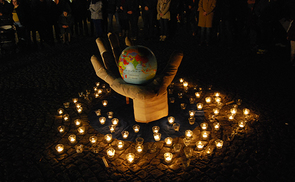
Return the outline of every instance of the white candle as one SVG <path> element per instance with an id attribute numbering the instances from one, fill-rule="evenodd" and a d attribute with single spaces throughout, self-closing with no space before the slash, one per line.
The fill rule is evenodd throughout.
<path id="1" fill-rule="evenodd" d="M 120 140 L 118 140 L 117 143 L 118 150 L 119 148 L 120 150 L 123 149 L 124 145 L 124 141 Z"/>
<path id="2" fill-rule="evenodd" d="M 196 105 L 198 110 L 202 110 L 203 108 L 203 104 L 201 103 L 197 103 L 197 105 Z"/>
<path id="3" fill-rule="evenodd" d="M 170 147 L 171 145 L 172 147 L 173 139 L 170 137 L 169 137 L 165 138 L 165 140 L 166 146 Z"/>
<path id="4" fill-rule="evenodd" d="M 191 138 L 193 134 L 194 133 L 190 130 L 186 130 L 185 132 L 185 136 L 188 138 Z"/>
<path id="5" fill-rule="evenodd" d="M 100 124 L 104 125 L 106 120 L 106 118 L 104 117 L 100 117 L 99 120 Z"/>
<path id="6" fill-rule="evenodd" d="M 57 109 L 59 110 L 57 111 L 59 115 L 62 115 L 64 113 L 64 109 L 60 108 L 61 109 Z"/>
<path id="7" fill-rule="evenodd" d="M 68 139 L 71 144 L 75 143 L 76 141 L 76 135 L 74 134 L 70 134 L 72 135 L 69 135 Z"/>
<path id="8" fill-rule="evenodd" d="M 199 150 L 203 149 L 204 145 L 205 144 L 201 141 L 197 141 L 199 142 L 196 142 L 196 145 Z"/>
<path id="9" fill-rule="evenodd" d="M 100 82 L 96 82 L 96 83 L 97 88 L 100 84 Z"/>
<path id="10" fill-rule="evenodd" d="M 133 125 L 133 129 L 135 133 L 138 133 L 140 129 L 140 126 L 138 125 Z"/>
<path id="11" fill-rule="evenodd" d="M 215 92 L 214 95 L 215 97 L 219 97 L 220 95 L 220 93 L 219 92 Z"/>
<path id="12" fill-rule="evenodd" d="M 214 108 L 213 111 L 214 115 L 218 115 L 220 111 L 219 108 Z"/>
<path id="13" fill-rule="evenodd" d="M 82 122 L 81 121 L 80 119 L 76 119 L 74 122 L 76 126 L 80 126 Z"/>
<path id="14" fill-rule="evenodd" d="M 207 97 L 206 96 L 205 101 L 207 104 L 211 103 L 211 99 L 212 101 L 211 97 Z"/>
<path id="15" fill-rule="evenodd" d="M 95 111 L 96 115 L 99 116 L 101 115 L 101 109 L 99 109 Z"/>
<path id="16" fill-rule="evenodd" d="M 97 141 L 97 137 L 93 135 L 94 136 L 90 136 L 89 141 L 93 144 L 95 144 Z"/>
<path id="17" fill-rule="evenodd" d="M 102 104 L 105 108 L 108 104 L 108 101 L 107 100 L 103 100 L 102 103 Z"/>
<path id="18" fill-rule="evenodd" d="M 112 119 L 112 124 L 116 126 L 117 124 L 118 126 L 119 120 L 120 119 L 115 118 Z"/>
<path id="19" fill-rule="evenodd" d="M 209 133 L 211 132 L 208 131 L 202 131 L 201 134 L 203 138 L 203 139 L 207 139 L 209 137 Z"/>
<path id="20" fill-rule="evenodd" d="M 121 133 L 123 138 L 126 139 L 128 138 L 129 134 L 129 132 L 127 131 L 122 131 L 122 133 Z"/>
<path id="21" fill-rule="evenodd" d="M 62 144 L 57 144 L 55 148 L 58 153 L 62 153 L 64 150 L 64 145 Z"/>
<path id="22" fill-rule="evenodd" d="M 184 81 L 186 82 L 183 82 L 183 86 L 186 87 L 188 86 L 188 82 Z"/>
<path id="23" fill-rule="evenodd" d="M 217 122 L 215 122 L 214 121 L 213 126 L 215 130 L 219 130 L 220 126 L 221 125 Z"/>
<path id="24" fill-rule="evenodd" d="M 174 123 L 175 119 L 173 116 L 169 116 L 168 119 L 168 123 L 172 125 Z"/>
<path id="25" fill-rule="evenodd" d="M 128 153 L 127 155 L 126 153 L 126 158 L 129 163 L 133 163 L 135 156 L 133 153 Z"/>
<path id="26" fill-rule="evenodd" d="M 237 109 L 235 108 L 231 108 L 233 109 L 230 109 L 231 114 L 233 115 L 237 114 Z"/>
<path id="27" fill-rule="evenodd" d="M 65 131 L 65 126 L 62 125 L 58 127 L 58 130 L 60 133 L 64 133 Z"/>
<path id="28" fill-rule="evenodd" d="M 221 102 L 221 98 L 219 97 L 215 97 L 215 101 L 216 103 L 220 103 Z"/>
<path id="29" fill-rule="evenodd" d="M 109 119 L 113 118 L 113 113 L 114 112 L 110 111 L 107 113 L 108 117 L 109 118 L 111 118 Z"/>
<path id="30" fill-rule="evenodd" d="M 195 94 L 196 98 L 200 98 L 201 97 L 201 93 L 199 92 L 195 92 Z"/>
<path id="31" fill-rule="evenodd" d="M 201 125 L 200 125 L 202 129 L 203 130 L 207 130 L 208 124 L 206 123 L 201 123 Z"/>
<path id="32" fill-rule="evenodd" d="M 244 128 L 245 126 L 245 121 L 244 120 L 240 120 L 238 123 L 238 124 L 240 128 Z"/>
<path id="33" fill-rule="evenodd" d="M 245 115 L 249 115 L 250 113 L 250 109 L 244 108 L 243 111 L 244 116 Z"/>
<path id="34" fill-rule="evenodd" d="M 115 131 L 116 125 L 110 125 L 109 128 L 111 133 L 114 133 Z"/>
<path id="35" fill-rule="evenodd" d="M 195 115 L 195 111 L 194 110 L 190 110 L 189 113 L 190 117 L 194 117 Z"/>
<path id="36" fill-rule="evenodd" d="M 172 153 L 168 152 L 167 152 L 164 154 L 164 158 L 166 163 L 170 163 L 172 161 L 173 155 Z"/>
<path id="37" fill-rule="evenodd" d="M 77 154 L 78 153 L 82 153 L 83 151 L 83 145 L 81 144 L 79 145 L 77 145 L 75 146 Z"/>
<path id="38" fill-rule="evenodd" d="M 221 149 L 223 146 L 223 141 L 219 139 L 218 138 L 215 142 L 215 144 L 217 149 Z"/>
<path id="39" fill-rule="evenodd" d="M 112 134 L 106 134 L 105 137 L 104 137 L 108 144 L 109 143 L 112 141 Z"/>
<path id="40" fill-rule="evenodd" d="M 114 149 L 111 147 L 106 150 L 107 154 L 107 155 L 109 158 L 113 158 L 115 155 L 115 149 Z"/>
<path id="41" fill-rule="evenodd" d="M 74 104 L 78 102 L 78 98 L 73 98 L 72 100 Z"/>
<path id="42" fill-rule="evenodd" d="M 85 132 L 85 128 L 86 127 L 82 126 L 78 128 L 78 133 L 80 134 L 84 134 Z"/>
<path id="43" fill-rule="evenodd" d="M 139 153 L 141 153 L 143 150 L 143 145 L 141 144 L 137 144 L 135 147 L 136 151 Z"/>
<path id="44" fill-rule="evenodd" d="M 184 81 L 183 77 L 182 79 L 181 77 L 179 80 L 180 83 L 183 83 Z"/>
<path id="45" fill-rule="evenodd" d="M 155 141 L 160 141 L 161 139 L 161 133 L 155 133 L 153 134 L 154 136 Z"/>
<path id="46" fill-rule="evenodd" d="M 158 126 L 154 126 L 152 127 L 153 133 L 158 133 L 160 129 L 160 127 Z"/>
<path id="47" fill-rule="evenodd" d="M 63 117 L 64 121 L 68 121 L 69 119 L 69 114 L 64 114 Z"/>
<path id="48" fill-rule="evenodd" d="M 77 107 L 77 112 L 80 113 L 82 113 L 83 109 L 84 108 L 80 107 L 78 109 Z"/>

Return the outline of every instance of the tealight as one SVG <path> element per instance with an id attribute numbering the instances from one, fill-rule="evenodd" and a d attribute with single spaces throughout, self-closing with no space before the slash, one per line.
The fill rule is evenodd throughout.
<path id="1" fill-rule="evenodd" d="M 113 158 L 115 155 L 115 149 L 111 147 L 106 150 L 107 155 L 109 158 Z"/>
<path id="2" fill-rule="evenodd" d="M 165 162 L 167 163 L 171 163 L 173 156 L 173 154 L 169 152 L 166 152 L 164 155 Z"/>
<path id="3" fill-rule="evenodd" d="M 73 98 L 72 101 L 74 104 L 78 102 L 78 98 Z"/>
<path id="4" fill-rule="evenodd" d="M 190 125 L 194 125 L 195 123 L 195 117 L 190 117 L 188 118 L 189 122 Z"/>
<path id="5" fill-rule="evenodd" d="M 220 97 L 220 93 L 219 92 L 215 92 L 214 95 L 216 97 Z"/>
<path id="6" fill-rule="evenodd" d="M 95 135 L 91 136 L 90 135 L 89 141 L 93 144 L 95 144 L 97 141 L 97 136 L 93 136 Z"/>
<path id="7" fill-rule="evenodd" d="M 165 138 L 165 140 L 166 146 L 170 147 L 171 145 L 172 147 L 173 139 L 170 137 L 169 137 Z"/>
<path id="8" fill-rule="evenodd" d="M 80 119 L 76 119 L 74 122 L 76 126 L 80 126 L 82 122 Z"/>
<path id="9" fill-rule="evenodd" d="M 194 104 L 195 102 L 195 98 L 191 97 L 189 99 L 190 104 Z"/>
<path id="10" fill-rule="evenodd" d="M 207 130 L 208 126 L 208 123 L 201 123 L 200 126 L 202 130 Z"/>
<path id="11" fill-rule="evenodd" d="M 201 103 L 197 103 L 197 105 L 196 105 L 198 110 L 202 110 L 203 108 L 203 104 Z"/>
<path id="12" fill-rule="evenodd" d="M 100 124 L 103 125 L 105 124 L 106 120 L 106 118 L 104 117 L 100 117 L 99 120 Z"/>
<path id="13" fill-rule="evenodd" d="M 106 134 L 104 138 L 105 138 L 106 142 L 109 143 L 112 141 L 112 134 Z"/>
<path id="14" fill-rule="evenodd" d="M 189 116 L 192 117 L 196 116 L 195 115 L 195 111 L 194 110 L 190 110 L 189 112 Z"/>
<path id="15" fill-rule="evenodd" d="M 82 104 L 80 103 L 75 103 L 76 108 L 78 108 L 82 107 Z"/>
<path id="16" fill-rule="evenodd" d="M 97 98 L 101 95 L 98 93 L 96 93 L 94 94 L 95 98 Z"/>
<path id="17" fill-rule="evenodd" d="M 215 144 L 217 149 L 221 149 L 223 146 L 223 141 L 219 139 L 217 139 L 216 141 L 215 139 Z"/>
<path id="18" fill-rule="evenodd" d="M 152 127 L 153 133 L 158 133 L 160 129 L 160 127 L 158 126 L 154 126 Z"/>
<path id="19" fill-rule="evenodd" d="M 132 153 L 128 153 L 127 155 L 126 153 L 126 158 L 128 162 L 129 163 L 133 163 L 135 156 L 136 155 Z"/>
<path id="20" fill-rule="evenodd" d="M 103 90 L 104 89 L 98 89 L 97 92 L 98 94 L 102 94 Z"/>
<path id="21" fill-rule="evenodd" d="M 129 132 L 127 131 L 122 131 L 122 134 L 121 132 L 123 139 L 127 139 L 129 135 Z"/>
<path id="22" fill-rule="evenodd" d="M 111 111 L 107 112 L 108 118 L 111 118 L 109 119 L 113 118 L 113 113 L 114 112 Z"/>
<path id="23" fill-rule="evenodd" d="M 80 107 L 76 109 L 78 110 L 77 111 L 79 114 L 82 113 L 83 109 L 84 108 Z"/>
<path id="24" fill-rule="evenodd" d="M 118 126 L 119 120 L 120 119 L 115 118 L 112 119 L 112 124 L 116 126 L 117 124 Z"/>
<path id="25" fill-rule="evenodd" d="M 161 139 L 161 133 L 155 133 L 153 134 L 155 141 L 160 141 Z"/>
<path id="26" fill-rule="evenodd" d="M 202 131 L 201 134 L 203 139 L 208 139 L 209 137 L 210 132 L 208 131 Z"/>
<path id="27" fill-rule="evenodd" d="M 70 134 L 72 135 L 69 135 L 68 139 L 71 144 L 77 143 L 76 142 L 76 135 L 74 134 Z"/>
<path id="28" fill-rule="evenodd" d="M 180 83 L 183 83 L 184 81 L 183 77 L 182 79 L 181 77 L 179 80 Z"/>
<path id="29" fill-rule="evenodd" d="M 244 120 L 240 120 L 238 123 L 238 125 L 240 128 L 244 128 L 245 126 L 245 121 Z"/>
<path id="30" fill-rule="evenodd" d="M 231 108 L 230 111 L 231 114 L 233 115 L 237 114 L 237 108 Z"/>
<path id="31" fill-rule="evenodd" d="M 173 126 L 174 131 L 177 131 L 175 132 L 179 131 L 180 127 L 180 124 L 178 123 L 174 123 Z"/>
<path id="32" fill-rule="evenodd" d="M 209 146 L 208 146 L 205 151 L 205 152 L 207 155 L 211 155 L 213 151 L 213 149 Z"/>
<path id="33" fill-rule="evenodd" d="M 168 119 L 168 123 L 172 125 L 174 123 L 175 119 L 173 116 L 169 116 Z"/>
<path id="34" fill-rule="evenodd" d="M 64 150 L 64 145 L 62 144 L 57 144 L 55 148 L 58 153 L 62 153 Z"/>
<path id="35" fill-rule="evenodd" d="M 220 103 L 221 102 L 221 98 L 219 97 L 215 97 L 215 101 L 216 103 Z"/>
<path id="36" fill-rule="evenodd" d="M 69 108 L 70 104 L 70 102 L 67 102 L 63 103 L 63 104 L 65 108 Z"/>
<path id="37" fill-rule="evenodd" d="M 188 82 L 184 81 L 183 84 L 184 87 L 187 87 L 188 86 Z"/>
<path id="38" fill-rule="evenodd" d="M 93 87 L 94 92 L 96 92 L 98 89 L 98 87 Z"/>
<path id="39" fill-rule="evenodd" d="M 142 144 L 138 144 L 135 146 L 135 150 L 139 153 L 141 153 L 143 150 L 143 145 Z"/>
<path id="40" fill-rule="evenodd" d="M 109 125 L 110 132 L 113 133 L 115 132 L 116 125 Z"/>
<path id="41" fill-rule="evenodd" d="M 214 108 L 213 111 L 214 115 L 218 115 L 220 111 L 219 108 Z"/>
<path id="42" fill-rule="evenodd" d="M 198 150 L 202 150 L 204 146 L 204 143 L 202 141 L 198 141 L 197 143 L 196 141 L 196 145 Z"/>
<path id="43" fill-rule="evenodd" d="M 133 125 L 133 129 L 135 133 L 138 133 L 140 129 L 140 126 L 136 124 L 137 125 Z"/>
<path id="44" fill-rule="evenodd" d="M 207 97 L 206 96 L 205 101 L 207 104 L 211 103 L 212 98 L 211 97 Z"/>
<path id="45" fill-rule="evenodd" d="M 100 82 L 96 82 L 96 85 L 97 87 L 100 86 Z"/>
<path id="46" fill-rule="evenodd" d="M 243 111 L 244 116 L 245 115 L 249 115 L 250 113 L 250 109 L 244 108 Z"/>
<path id="47" fill-rule="evenodd" d="M 82 135 L 85 134 L 85 128 L 86 127 L 82 126 L 78 128 L 78 133 Z"/>
<path id="48" fill-rule="evenodd" d="M 220 128 L 220 124 L 218 122 L 214 122 L 213 124 L 214 130 L 219 130 Z"/>
<path id="49" fill-rule="evenodd" d="M 60 133 L 64 133 L 65 131 L 65 126 L 62 125 L 57 128 Z"/>
<path id="50" fill-rule="evenodd" d="M 64 109 L 61 108 L 57 110 L 58 114 L 61 115 L 64 113 Z"/>
<path id="51" fill-rule="evenodd" d="M 70 120 L 69 119 L 69 114 L 64 114 L 63 116 L 63 120 L 66 121 Z"/>
<path id="52" fill-rule="evenodd" d="M 119 150 L 123 149 L 124 145 L 124 141 L 120 140 L 117 141 L 117 146 Z"/>
<path id="53" fill-rule="evenodd" d="M 77 153 L 82 153 L 83 151 L 83 145 L 81 143 L 80 145 L 76 145 L 75 148 Z"/>
<path id="54" fill-rule="evenodd" d="M 99 109 L 95 111 L 96 115 L 99 116 L 101 115 L 101 109 Z"/>
<path id="55" fill-rule="evenodd" d="M 102 104 L 105 108 L 108 104 L 108 101 L 107 100 L 103 100 L 102 103 Z"/>
<path id="56" fill-rule="evenodd" d="M 193 132 L 191 130 L 187 130 L 185 131 L 185 135 L 187 138 L 191 138 L 193 136 Z"/>
<path id="57" fill-rule="evenodd" d="M 200 98 L 201 97 L 201 93 L 199 92 L 195 92 L 195 94 L 196 98 Z"/>
<path id="58" fill-rule="evenodd" d="M 234 119 L 234 115 L 230 114 L 228 117 L 229 122 L 230 121 L 233 121 Z"/>

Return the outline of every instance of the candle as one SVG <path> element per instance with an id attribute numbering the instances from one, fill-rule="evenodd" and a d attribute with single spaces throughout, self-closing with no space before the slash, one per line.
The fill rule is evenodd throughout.
<path id="1" fill-rule="evenodd" d="M 64 150 L 64 145 L 62 144 L 57 144 L 55 148 L 58 153 L 62 153 Z"/>
<path id="2" fill-rule="evenodd" d="M 203 104 L 201 103 L 197 103 L 197 105 L 196 105 L 198 110 L 202 110 L 203 108 Z"/>
<path id="3" fill-rule="evenodd" d="M 63 117 L 64 121 L 68 121 L 69 119 L 69 114 L 64 114 Z"/>
<path id="4" fill-rule="evenodd" d="M 70 102 L 67 102 L 63 103 L 63 104 L 65 108 L 69 108 Z"/>
<path id="5" fill-rule="evenodd" d="M 96 115 L 99 116 L 101 115 L 101 109 L 99 109 L 95 111 Z"/>
<path id="6" fill-rule="evenodd" d="M 107 154 L 107 155 L 109 158 L 113 158 L 115 155 L 115 149 L 111 147 L 106 150 Z"/>
<path id="7" fill-rule="evenodd" d="M 82 107 L 82 104 L 80 103 L 75 103 L 76 108 L 78 108 Z"/>
<path id="8" fill-rule="evenodd" d="M 231 110 L 230 108 L 230 113 L 233 115 L 237 114 L 237 109 L 236 108 L 232 108 Z"/>
<path id="9" fill-rule="evenodd" d="M 221 125 L 217 122 L 215 122 L 214 121 L 213 126 L 215 130 L 219 130 L 220 126 Z"/>
<path id="10" fill-rule="evenodd" d="M 185 110 L 186 108 L 186 104 L 185 103 L 181 103 L 180 106 L 182 110 Z"/>
<path id="11" fill-rule="evenodd" d="M 140 129 L 140 126 L 136 124 L 137 125 L 133 125 L 133 129 L 135 133 L 138 133 Z"/>
<path id="12" fill-rule="evenodd" d="M 89 141 L 93 144 L 95 144 L 97 141 L 97 137 L 93 135 L 94 136 L 90 136 Z"/>
<path id="13" fill-rule="evenodd" d="M 76 145 L 75 148 L 77 153 L 82 153 L 83 151 L 83 145 L 81 143 L 80 145 Z"/>
<path id="14" fill-rule="evenodd" d="M 195 115 L 195 111 L 194 110 L 190 110 L 189 112 L 189 116 L 192 117 L 196 116 Z"/>
<path id="15" fill-rule="evenodd" d="M 187 87 L 188 86 L 188 82 L 184 81 L 183 84 L 184 87 Z"/>
<path id="16" fill-rule="evenodd" d="M 78 98 L 73 98 L 72 100 L 74 104 L 78 102 Z"/>
<path id="17" fill-rule="evenodd" d="M 98 94 L 102 94 L 103 90 L 104 89 L 98 89 L 97 92 Z"/>
<path id="18" fill-rule="evenodd" d="M 141 144 L 137 144 L 135 147 L 136 151 L 139 153 L 141 153 L 143 150 L 143 145 Z"/>
<path id="19" fill-rule="evenodd" d="M 60 108 L 57 110 L 57 111 L 59 115 L 62 115 L 64 113 L 64 109 Z"/>
<path id="20" fill-rule="evenodd" d="M 170 103 L 174 103 L 175 102 L 175 98 L 174 97 L 170 97 L 169 99 Z"/>
<path id="21" fill-rule="evenodd" d="M 96 83 L 97 88 L 100 84 L 100 82 L 96 82 Z"/>
<path id="22" fill-rule="evenodd" d="M 110 111 L 107 113 L 108 117 L 109 118 L 111 118 L 109 119 L 113 118 L 113 113 L 114 112 Z"/>
<path id="23" fill-rule="evenodd" d="M 121 132 L 123 139 L 127 139 L 129 134 L 129 132 L 127 131 L 122 131 L 122 134 Z"/>
<path id="24" fill-rule="evenodd" d="M 191 138 L 193 136 L 193 132 L 191 130 L 187 130 L 185 131 L 185 135 L 187 138 Z"/>
<path id="25" fill-rule="evenodd" d="M 215 97 L 215 101 L 216 103 L 220 103 L 221 102 L 221 98 L 219 97 Z"/>
<path id="26" fill-rule="evenodd" d="M 76 135 L 74 134 L 70 134 L 72 135 L 69 135 L 68 139 L 71 144 L 77 143 L 76 142 Z"/>
<path id="27" fill-rule="evenodd" d="M 62 125 L 57 128 L 60 133 L 64 133 L 65 131 L 65 126 Z"/>
<path id="28" fill-rule="evenodd" d="M 80 119 L 76 119 L 74 122 L 76 126 L 80 126 L 82 122 L 81 121 Z"/>
<path id="29" fill-rule="evenodd" d="M 112 119 L 112 124 L 116 126 L 117 124 L 118 126 L 119 120 L 120 119 L 115 118 Z"/>
<path id="30" fill-rule="evenodd" d="M 178 98 L 182 98 L 183 97 L 183 93 L 181 92 L 179 93 L 178 94 Z"/>
<path id="31" fill-rule="evenodd" d="M 158 133 L 160 129 L 160 127 L 158 126 L 154 126 L 152 127 L 153 133 Z"/>
<path id="32" fill-rule="evenodd" d="M 116 125 L 110 125 L 109 128 L 111 133 L 114 133 L 115 131 Z"/>
<path id="33" fill-rule="evenodd" d="M 136 144 L 143 144 L 144 140 L 142 137 L 137 137 L 136 140 Z"/>
<path id="34" fill-rule="evenodd" d="M 112 134 L 106 134 L 104 138 L 105 138 L 106 142 L 109 143 L 112 141 Z"/>
<path id="35" fill-rule="evenodd" d="M 133 163 L 135 156 L 133 153 L 128 153 L 127 155 L 126 153 L 126 158 L 128 162 L 129 163 Z"/>
<path id="36" fill-rule="evenodd" d="M 117 146 L 119 150 L 123 149 L 124 145 L 124 141 L 120 140 L 117 141 Z"/>
<path id="37" fill-rule="evenodd" d="M 100 124 L 103 125 L 105 124 L 106 118 L 104 117 L 100 117 L 99 120 Z"/>
<path id="38" fill-rule="evenodd" d="M 201 134 L 203 138 L 204 139 L 210 138 L 209 137 L 210 132 L 208 131 L 202 131 Z"/>
<path id="39" fill-rule="evenodd" d="M 175 123 L 174 122 L 173 127 L 175 131 L 179 131 L 180 127 L 180 124 L 179 123 Z"/>
<path id="40" fill-rule="evenodd" d="M 98 88 L 99 87 L 93 87 L 93 90 L 96 92 Z"/>
<path id="41" fill-rule="evenodd" d="M 223 146 L 223 141 L 219 139 L 217 139 L 216 141 L 215 139 L 215 144 L 217 149 L 221 149 Z"/>
<path id="42" fill-rule="evenodd" d="M 211 155 L 212 153 L 212 149 L 209 145 L 206 149 L 205 153 L 208 155 Z"/>
<path id="43" fill-rule="evenodd" d="M 230 114 L 228 117 L 229 122 L 230 121 L 233 121 L 234 119 L 234 115 Z"/>
<path id="44" fill-rule="evenodd" d="M 85 128 L 86 127 L 82 126 L 78 128 L 78 133 L 82 135 L 85 134 Z"/>
<path id="45" fill-rule="evenodd" d="M 201 123 L 200 125 L 202 129 L 203 130 L 207 130 L 208 124 L 204 122 L 205 123 Z"/>
<path id="46" fill-rule="evenodd" d="M 179 80 L 180 83 L 183 83 L 184 81 L 183 77 L 182 79 L 181 77 Z"/>
<path id="47" fill-rule="evenodd" d="M 214 115 L 218 115 L 220 111 L 219 108 L 214 108 L 213 111 Z"/>
<path id="48" fill-rule="evenodd" d="M 244 128 L 245 126 L 245 121 L 244 120 L 240 120 L 238 123 L 238 124 L 240 128 Z"/>
<path id="49" fill-rule="evenodd" d="M 78 109 L 77 107 L 77 112 L 80 113 L 82 113 L 83 109 L 84 108 L 80 107 Z"/>
<path id="50" fill-rule="evenodd" d="M 210 122 L 214 122 L 215 120 L 215 115 L 211 114 L 210 115 L 209 113 L 208 118 L 210 121 Z"/>
<path id="51" fill-rule="evenodd" d="M 190 104 L 194 104 L 195 102 L 195 98 L 191 97 L 189 99 Z"/>
<path id="52" fill-rule="evenodd" d="M 165 140 L 166 146 L 170 147 L 171 145 L 172 147 L 173 139 L 170 137 L 169 137 L 165 138 Z"/>
<path id="53" fill-rule="evenodd" d="M 220 95 L 220 93 L 219 92 L 215 92 L 214 95 L 215 97 L 219 97 Z"/>
<path id="54" fill-rule="evenodd" d="M 198 150 L 202 150 L 204 146 L 204 143 L 202 141 L 198 141 L 197 143 L 196 141 L 196 145 Z"/>
<path id="55" fill-rule="evenodd" d="M 173 147 L 173 151 L 177 153 L 178 152 L 180 152 L 181 148 L 182 147 L 180 143 L 176 143 L 178 144 L 174 144 Z"/>
<path id="56" fill-rule="evenodd" d="M 195 94 L 196 98 L 200 98 L 201 97 L 201 93 L 199 92 L 195 92 Z"/>
<path id="57" fill-rule="evenodd" d="M 175 119 L 173 116 L 169 116 L 168 119 L 168 123 L 172 125 L 174 123 Z"/>
<path id="58" fill-rule="evenodd" d="M 191 139 L 192 138 L 183 138 L 184 145 L 186 146 L 186 147 L 190 145 Z"/>
<path id="59" fill-rule="evenodd" d="M 155 141 L 160 141 L 161 139 L 161 133 L 155 133 L 153 134 Z"/>
<path id="60" fill-rule="evenodd" d="M 211 97 L 207 97 L 206 96 L 205 101 L 207 104 L 211 103 L 211 99 L 212 101 Z"/>
<path id="61" fill-rule="evenodd" d="M 167 163 L 171 163 L 173 156 L 173 154 L 169 152 L 166 152 L 164 155 L 165 162 Z"/>
<path id="62" fill-rule="evenodd" d="M 108 101 L 107 100 L 103 100 L 102 103 L 102 104 L 105 108 L 108 104 Z"/>
<path id="63" fill-rule="evenodd" d="M 250 109 L 244 108 L 243 111 L 244 116 L 245 115 L 249 115 L 250 113 Z"/>
<path id="64" fill-rule="evenodd" d="M 97 98 L 101 95 L 98 93 L 96 93 L 94 94 L 95 98 Z"/>

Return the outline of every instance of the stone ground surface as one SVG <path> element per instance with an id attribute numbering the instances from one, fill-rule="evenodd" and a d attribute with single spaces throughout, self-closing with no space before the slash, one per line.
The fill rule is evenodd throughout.
<path id="1" fill-rule="evenodd" d="M 94 73 L 90 60 L 91 55 L 98 53 L 94 38 L 90 37 L 76 39 L 71 45 L 46 46 L 41 50 L 15 54 L 1 57 L 0 78 L 0 99 L 1 103 L 0 116 L 0 181 L 126 181 L 247 181 L 251 182 L 260 181 L 293 181 L 294 175 L 294 97 L 295 70 L 288 62 L 289 48 L 273 47 L 265 55 L 258 55 L 242 44 L 237 44 L 231 48 L 217 44 L 207 47 L 199 47 L 196 40 L 183 32 L 166 42 L 148 41 L 139 40 L 138 44 L 147 46 L 154 52 L 158 60 L 159 72 L 163 69 L 171 53 L 175 50 L 183 50 L 184 57 L 176 78 L 182 77 L 205 88 L 212 85 L 212 91 L 218 91 L 225 95 L 227 101 L 242 99 L 242 105 L 253 111 L 253 119 L 247 123 L 246 131 L 237 133 L 231 141 L 227 140 L 236 124 L 226 125 L 227 121 L 222 122 L 223 129 L 217 133 L 212 133 L 212 140 L 219 138 L 224 140 L 224 147 L 220 150 L 214 150 L 211 156 L 200 154 L 195 150 L 188 167 L 183 165 L 188 161 L 182 151 L 175 155 L 171 164 L 165 164 L 163 157 L 163 153 L 172 149 L 157 141 L 158 149 L 155 153 L 150 153 L 146 143 L 143 154 L 136 154 L 136 161 L 132 164 L 128 164 L 123 155 L 134 148 L 134 143 L 126 142 L 124 150 L 118 151 L 113 159 L 107 159 L 105 150 L 108 146 L 101 135 L 85 122 L 87 129 L 87 134 L 78 137 L 78 141 L 86 147 L 82 153 L 76 153 L 74 146 L 67 143 L 67 136 L 76 130 L 72 122 L 64 122 L 55 114 L 58 108 L 63 107 L 63 103 L 77 97 L 79 92 L 84 92 L 88 89 L 91 90 L 96 82 L 101 81 Z M 91 134 L 98 136 L 100 149 L 98 153 L 94 153 L 88 139 Z M 66 148 L 65 153 L 59 154 L 53 149 L 58 143 L 63 143 Z M 56 127 L 63 123 L 67 129 L 64 134 L 58 134 Z M 83 102 L 86 106 L 84 113 L 91 109 L 91 103 Z M 106 168 L 102 160 L 104 155 L 110 166 Z M 197 138 L 199 134 L 199 127 L 193 132 Z M 181 138 L 177 138 L 174 142 L 181 142 Z"/>

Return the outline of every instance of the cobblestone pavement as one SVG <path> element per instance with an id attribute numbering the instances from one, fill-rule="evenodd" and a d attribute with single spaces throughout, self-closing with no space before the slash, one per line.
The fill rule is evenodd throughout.
<path id="1" fill-rule="evenodd" d="M 218 119 L 221 125 L 221 129 L 216 131 L 212 128 L 213 122 L 208 121 L 211 133 L 210 139 L 204 140 L 206 144 L 204 150 L 196 150 L 195 142 L 199 140 L 201 130 L 198 126 L 194 131 L 193 141 L 187 148 L 191 147 L 193 151 L 192 155 L 187 158 L 188 152 L 183 149 L 177 154 L 171 147 L 167 147 L 163 141 L 159 142 L 144 143 L 144 150 L 141 155 L 134 151 L 135 144 L 131 142 L 125 142 L 124 150 L 116 150 L 116 139 L 110 144 L 116 151 L 115 158 L 108 158 L 106 154 L 107 145 L 103 135 L 92 129 L 87 122 L 87 112 L 98 99 L 88 101 L 83 98 L 79 98 L 78 93 L 92 89 L 96 82 L 103 82 L 96 77 L 90 62 L 91 55 L 98 54 L 94 39 L 89 37 L 77 40 L 68 46 L 61 45 L 47 46 L 41 50 L 15 54 L 7 57 L 1 57 L 0 78 L 0 99 L 1 103 L 0 118 L 0 181 L 151 181 L 285 181 L 293 181 L 294 175 L 294 91 L 295 71 L 288 63 L 288 48 L 275 47 L 263 55 L 258 55 L 251 52 L 246 46 L 240 45 L 230 48 L 224 46 L 214 45 L 207 47 L 198 47 L 195 39 L 183 33 L 166 42 L 146 41 L 139 40 L 138 44 L 146 45 L 154 52 L 158 60 L 159 72 L 163 69 L 170 55 L 174 50 L 179 49 L 184 51 L 184 57 L 174 83 L 181 77 L 204 88 L 204 93 L 208 94 L 218 91 L 222 94 L 222 100 L 223 104 L 234 101 L 234 103 L 223 107 Z M 70 102 L 70 108 L 65 110 L 70 113 L 70 117 L 78 115 L 71 100 L 78 97 L 83 106 L 83 114 L 79 115 L 86 129 L 86 134 L 79 135 L 72 119 L 66 122 L 57 113 L 57 108 L 63 108 L 63 102 Z M 237 108 L 249 108 L 251 112 L 251 117 L 248 121 L 245 129 L 239 130 L 232 136 L 232 132 L 238 127 L 236 122 L 231 122 L 225 117 L 229 111 L 239 98 L 243 103 Z M 81 153 L 77 153 L 74 145 L 69 143 L 68 136 L 73 133 L 77 134 L 77 144 L 83 144 L 85 150 Z M 131 151 L 136 154 L 135 161 L 130 165 L 124 156 Z M 164 160 L 164 153 L 169 151 L 174 154 L 172 162 L 168 165 Z M 98 147 L 94 147 L 89 141 L 90 135 L 96 135 L 98 139 Z M 225 142 L 221 150 L 215 148 L 214 141 L 219 138 Z M 60 143 L 64 144 L 65 148 L 64 152 L 59 154 L 54 147 Z M 212 108 L 208 106 L 203 109 L 208 120 Z M 61 135 L 56 128 L 63 124 L 67 130 Z M 184 149 L 183 137 L 173 139 L 173 143 L 181 143 Z M 157 150 L 152 152 L 151 144 L 157 145 Z M 109 167 L 106 167 L 101 158 L 105 157 Z M 206 154 L 208 147 L 212 147 L 211 155 Z M 212 92 L 207 91 L 212 85 Z"/>

